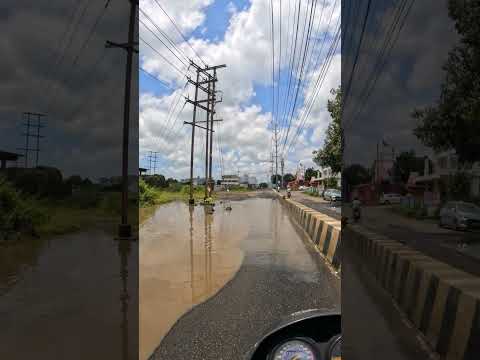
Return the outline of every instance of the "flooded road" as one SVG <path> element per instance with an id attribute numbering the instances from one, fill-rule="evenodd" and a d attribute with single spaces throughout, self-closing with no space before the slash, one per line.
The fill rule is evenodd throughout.
<path id="1" fill-rule="evenodd" d="M 110 235 L 100 229 L 82 233 L 66 235 L 49 240 L 27 240 L 0 244 L 0 359 L 116 359 L 136 359 L 138 355 L 138 340 L 136 336 L 138 329 L 138 248 L 133 244 L 115 241 Z"/>
<path id="2" fill-rule="evenodd" d="M 282 317 L 296 311 L 314 308 L 339 308 L 340 300 L 339 281 L 321 261 L 313 248 L 291 221 L 287 212 L 277 199 L 255 198 L 241 201 L 231 201 L 232 211 L 227 211 L 218 203 L 213 214 L 206 213 L 203 207 L 195 207 L 191 212 L 186 204 L 178 203 L 160 207 L 152 218 L 140 229 L 140 332 L 141 360 L 146 359 L 152 353 L 151 359 L 240 359 L 250 348 L 265 330 Z"/>
<path id="3" fill-rule="evenodd" d="M 243 255 L 240 245 L 248 230 L 234 213 L 224 211 L 219 203 L 214 214 L 209 214 L 206 208 L 200 206 L 190 207 L 180 202 L 177 202 L 158 207 L 151 218 L 143 224 L 140 230 L 140 267 L 139 271 L 140 307 L 140 359 L 147 359 L 170 328 L 178 318 L 193 306 L 206 300 L 224 286 L 226 282 L 232 278 L 242 263 Z"/>

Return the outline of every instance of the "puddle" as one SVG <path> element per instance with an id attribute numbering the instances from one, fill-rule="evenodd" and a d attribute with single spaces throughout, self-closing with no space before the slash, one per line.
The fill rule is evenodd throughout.
<path id="1" fill-rule="evenodd" d="M 177 202 L 158 207 L 151 218 L 146 221 L 140 230 L 140 277 L 139 281 L 140 299 L 140 359 L 147 359 L 178 318 L 195 305 L 204 301 L 217 292 L 232 278 L 239 268 L 243 259 L 243 253 L 238 245 L 247 234 L 248 230 L 238 218 L 218 205 L 214 214 L 207 213 L 205 208 L 200 206 L 190 207 L 183 203 Z"/>

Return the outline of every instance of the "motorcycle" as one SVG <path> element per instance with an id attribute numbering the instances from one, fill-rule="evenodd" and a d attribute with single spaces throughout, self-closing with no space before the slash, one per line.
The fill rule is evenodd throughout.
<path id="1" fill-rule="evenodd" d="M 313 309 L 295 313 L 283 319 L 275 326 L 265 333 L 261 340 L 256 343 L 246 358 L 247 360 L 341 360 L 341 345 L 342 341 L 341 332 L 341 314 L 337 311 Z"/>
<path id="2" fill-rule="evenodd" d="M 355 222 L 358 222 L 360 219 L 361 215 L 360 208 L 359 209 L 358 207 L 353 209 L 353 217 Z"/>
<path id="3" fill-rule="evenodd" d="M 287 191 L 287 198 L 291 198 L 291 192 L 289 191 Z"/>

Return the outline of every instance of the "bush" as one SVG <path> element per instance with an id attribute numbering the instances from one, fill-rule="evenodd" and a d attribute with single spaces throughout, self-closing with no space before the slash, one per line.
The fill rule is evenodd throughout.
<path id="1" fill-rule="evenodd" d="M 71 193 L 71 184 L 63 181 L 61 171 L 52 167 L 38 167 L 25 169 L 21 168 L 8 168 L 6 172 L 7 180 L 24 193 L 41 197 L 54 197 L 58 198 L 66 196 Z"/>
<path id="2" fill-rule="evenodd" d="M 36 228 L 41 224 L 47 220 L 47 217 L 35 200 L 26 198 L 9 183 L 4 179 L 0 179 L 0 232 L 5 239 L 11 231 L 20 232 L 27 231 L 34 235 L 36 234 Z"/>
<path id="3" fill-rule="evenodd" d="M 150 186 L 142 179 L 140 179 L 139 182 L 139 201 L 141 206 L 149 205 L 153 205 L 155 203 L 156 193 L 154 189 Z"/>

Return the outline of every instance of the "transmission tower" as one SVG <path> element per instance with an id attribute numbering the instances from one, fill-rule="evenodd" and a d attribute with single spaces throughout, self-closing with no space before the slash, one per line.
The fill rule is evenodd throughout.
<path id="1" fill-rule="evenodd" d="M 24 167 L 28 168 L 29 165 L 28 160 L 28 156 L 30 152 L 35 153 L 35 166 L 38 167 L 40 147 L 40 138 L 43 138 L 45 136 L 40 135 L 40 130 L 46 126 L 42 122 L 42 118 L 46 116 L 45 114 L 36 113 L 28 112 L 24 112 L 22 119 L 23 121 L 22 126 L 26 129 L 22 134 L 25 138 L 25 147 L 18 150 L 24 150 Z M 30 144 L 30 138 L 34 138 L 35 140 L 34 146 Z"/>

